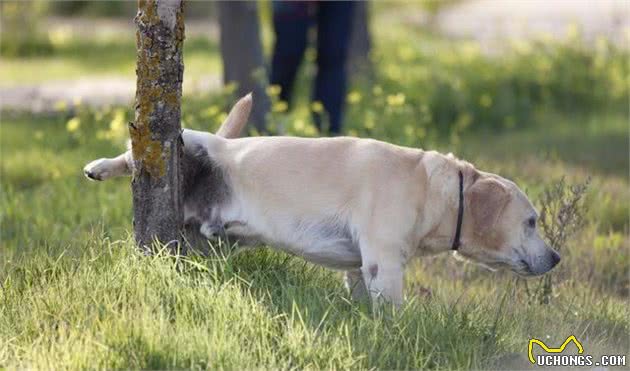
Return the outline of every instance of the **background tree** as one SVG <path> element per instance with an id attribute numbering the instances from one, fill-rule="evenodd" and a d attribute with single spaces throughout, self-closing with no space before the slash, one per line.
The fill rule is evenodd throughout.
<path id="1" fill-rule="evenodd" d="M 180 116 L 183 72 L 183 57 L 182 53 L 184 37 L 183 0 L 139 0 L 135 22 L 137 26 L 136 40 L 137 44 L 137 83 L 135 113 L 135 123 L 131 123 L 129 128 L 135 165 L 134 178 L 132 182 L 135 238 L 139 246 L 146 248 L 156 239 L 164 243 L 173 243 L 171 247 L 179 246 L 183 221 L 180 164 L 182 149 Z"/>
<path id="2" fill-rule="evenodd" d="M 347 65 L 348 71 L 351 75 L 360 76 L 366 74 L 371 78 L 371 65 L 369 57 L 369 53 L 371 48 L 371 37 L 369 29 L 369 2 L 367 1 L 359 1 L 354 4 L 355 8 L 352 21 L 351 35 L 349 49 Z"/>
<path id="3" fill-rule="evenodd" d="M 237 95 L 241 97 L 252 91 L 254 96 L 254 103 L 251 115 L 251 120 L 259 131 L 265 131 L 265 117 L 269 111 L 270 103 L 265 91 L 267 79 L 262 47 L 261 43 L 258 13 L 258 3 L 254 1 L 221 1 L 217 3 L 220 29 L 220 46 L 224 72 L 224 80 L 226 84 L 234 82 L 238 84 Z"/>

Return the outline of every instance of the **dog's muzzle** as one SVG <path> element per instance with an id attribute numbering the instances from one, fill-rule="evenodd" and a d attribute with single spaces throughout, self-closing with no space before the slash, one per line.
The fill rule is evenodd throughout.
<path id="1" fill-rule="evenodd" d="M 526 276 L 538 276 L 544 274 L 548 272 L 552 269 L 560 262 L 561 258 L 559 254 L 555 250 L 548 248 L 546 254 L 538 255 L 530 259 L 522 259 L 520 260 L 516 269 L 517 273 Z"/>

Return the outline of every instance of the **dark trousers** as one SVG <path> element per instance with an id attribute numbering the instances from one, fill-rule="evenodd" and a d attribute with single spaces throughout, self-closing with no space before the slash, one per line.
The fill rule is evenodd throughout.
<path id="1" fill-rule="evenodd" d="M 349 2 L 273 1 L 273 22 L 276 37 L 271 68 L 271 83 L 279 85 L 281 89 L 280 99 L 290 103 L 293 86 L 298 68 L 303 58 L 307 43 L 307 35 L 310 25 L 317 24 L 317 74 L 314 86 L 313 99 L 321 102 L 328 116 L 330 134 L 336 134 L 340 133 L 343 106 L 346 93 L 347 78 L 345 69 L 349 45 L 352 16 L 354 4 Z M 314 118 L 316 124 L 321 131 L 321 115 L 315 113 Z"/>

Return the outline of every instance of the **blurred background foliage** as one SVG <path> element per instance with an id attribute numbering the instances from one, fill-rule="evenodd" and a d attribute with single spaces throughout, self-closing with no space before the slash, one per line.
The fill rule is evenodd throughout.
<path id="1" fill-rule="evenodd" d="M 500 130 L 533 125 L 535 112 L 549 109 L 572 115 L 588 112 L 626 112 L 628 99 L 628 52 L 601 36 L 593 45 L 585 43 L 577 25 L 571 25 L 562 39 L 542 36 L 536 39 L 511 41 L 505 50 L 492 55 L 482 51 L 479 44 L 472 40 L 446 40 L 432 35 L 426 28 L 378 27 L 376 45 L 369 56 L 375 71 L 367 77 L 357 76 L 348 96 L 347 128 L 355 135 L 376 135 L 383 131 L 404 131 L 408 146 L 426 139 L 427 135 L 456 138 L 467 131 Z M 30 2 L 2 2 L 2 33 L 12 37 L 4 37 L 0 46 L 1 57 L 11 60 L 29 56 L 74 57 L 83 59 L 95 70 L 118 67 L 116 72 L 122 70 L 133 71 L 134 46 L 132 37 L 111 36 L 96 43 L 63 27 L 48 27 L 42 16 L 102 17 L 131 18 L 135 12 L 135 3 L 88 1 L 52 2 L 38 0 Z M 193 33 L 186 42 L 187 57 L 197 52 L 207 54 L 217 53 L 216 40 L 199 33 Z M 212 22 L 217 15 L 211 3 L 188 2 L 187 16 L 191 22 Z M 314 50 L 309 50 L 303 70 L 305 76 L 299 84 L 304 96 L 308 96 L 310 87 L 309 80 L 314 71 Z M 269 30 L 269 4 L 263 1 L 261 15 L 263 22 L 263 38 L 268 53 L 272 42 Z M 458 2 L 427 0 L 419 3 L 430 14 Z M 404 125 L 378 125 L 379 117 L 383 113 L 408 124 Z M 206 71 L 214 72 L 219 68 L 207 60 L 217 58 L 216 54 L 205 59 Z M 193 60 L 192 68 L 204 69 Z M 8 68 L 4 75 L 19 73 Z M 188 68 L 186 79 L 195 79 L 191 74 Z M 375 3 L 374 7 L 377 12 L 383 6 Z"/>
<path id="2" fill-rule="evenodd" d="M 52 54 L 53 48 L 48 36 L 47 30 L 43 29 L 41 21 L 48 8 L 48 3 L 41 1 L 24 2 L 10 1 L 0 3 L 0 22 L 3 35 L 11 35 L 11 37 L 3 37 L 2 43 L 0 43 L 0 52 L 2 56 L 26 56 L 38 54 L 43 55 Z"/>

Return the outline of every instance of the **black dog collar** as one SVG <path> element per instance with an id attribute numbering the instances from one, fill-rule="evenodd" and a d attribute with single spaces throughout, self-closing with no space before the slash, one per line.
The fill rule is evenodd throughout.
<path id="1" fill-rule="evenodd" d="M 460 238 L 461 234 L 461 230 L 463 218 L 464 205 L 463 182 L 463 174 L 461 170 L 459 172 L 459 201 L 457 223 L 456 230 L 451 250 L 458 250 L 461 244 Z"/>

